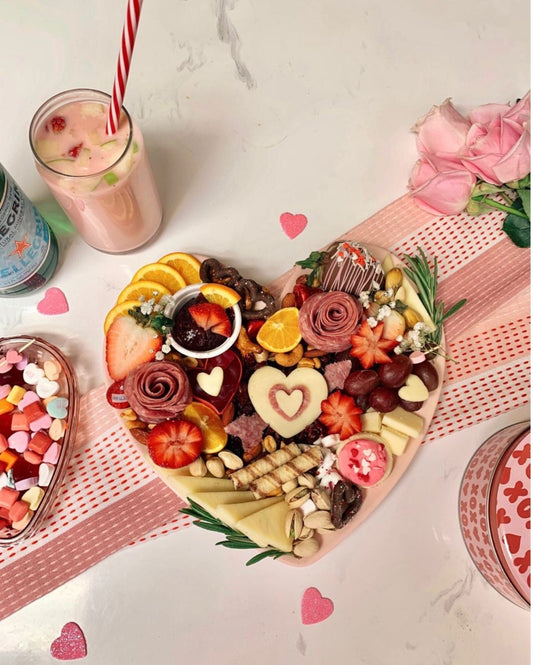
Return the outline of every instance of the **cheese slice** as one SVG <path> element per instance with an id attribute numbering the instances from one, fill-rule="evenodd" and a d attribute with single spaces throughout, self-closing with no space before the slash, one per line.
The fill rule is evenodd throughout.
<path id="1" fill-rule="evenodd" d="M 382 424 L 385 426 L 411 437 L 417 437 L 421 432 L 424 422 L 421 416 L 413 412 L 409 412 L 398 406 L 394 410 L 383 415 Z"/>
<path id="2" fill-rule="evenodd" d="M 404 304 L 416 311 L 421 316 L 424 323 L 429 327 L 431 331 L 435 331 L 435 325 L 421 301 L 415 288 L 410 279 L 404 273 L 401 286 L 404 291 L 401 300 Z M 382 266 L 385 273 L 395 266 L 391 256 L 388 254 L 382 262 Z"/>
<path id="3" fill-rule="evenodd" d="M 379 434 L 381 429 L 382 419 L 382 414 L 374 410 L 369 410 L 364 413 L 360 415 L 361 424 L 363 432 L 370 432 Z"/>
<path id="4" fill-rule="evenodd" d="M 240 520 L 236 523 L 235 528 L 243 533 L 259 546 L 262 547 L 272 546 L 279 550 L 288 552 L 292 550 L 292 538 L 287 537 L 285 533 L 285 520 L 290 508 L 287 503 L 283 500 L 250 515 Z"/>
<path id="5" fill-rule="evenodd" d="M 252 501 L 254 497 L 250 491 L 240 491 L 232 490 L 230 491 L 205 491 L 189 494 L 190 498 L 216 517 L 220 517 L 218 511 L 221 506 L 227 504 L 235 504 Z"/>
<path id="6" fill-rule="evenodd" d="M 208 477 L 199 477 L 176 475 L 167 474 L 164 478 L 169 487 L 183 498 L 202 492 L 210 492 L 229 491 L 233 489 L 233 484 L 231 480 L 223 478 L 223 479 Z"/>
<path id="7" fill-rule="evenodd" d="M 405 452 L 409 438 L 408 436 L 390 428 L 383 426 L 380 432 L 381 437 L 387 442 L 393 454 L 399 456 Z"/>
<path id="8" fill-rule="evenodd" d="M 217 509 L 217 517 L 228 525 L 234 529 L 238 521 L 248 516 L 283 500 L 283 497 L 282 496 L 272 497 L 240 503 L 234 503 L 222 505 Z"/>

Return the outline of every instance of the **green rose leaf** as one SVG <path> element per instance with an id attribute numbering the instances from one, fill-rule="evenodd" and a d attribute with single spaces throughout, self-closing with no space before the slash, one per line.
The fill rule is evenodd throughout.
<path id="1" fill-rule="evenodd" d="M 509 237 L 516 246 L 523 248 L 530 248 L 530 220 L 511 214 L 509 214 L 506 218 L 503 224 L 503 230 Z"/>
<path id="2" fill-rule="evenodd" d="M 531 214 L 530 213 L 530 189 L 519 189 L 518 194 L 520 198 L 522 203 L 522 207 L 524 211 L 530 219 Z"/>

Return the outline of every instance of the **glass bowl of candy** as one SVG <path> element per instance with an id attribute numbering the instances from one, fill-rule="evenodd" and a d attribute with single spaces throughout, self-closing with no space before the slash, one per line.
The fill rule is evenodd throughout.
<path id="1" fill-rule="evenodd" d="M 225 308 L 218 304 L 210 302 L 203 296 L 201 290 L 206 284 L 192 284 L 181 289 L 172 296 L 165 309 L 165 315 L 173 321 L 172 332 L 169 338 L 170 345 L 180 353 L 186 356 L 197 358 L 210 358 L 220 355 L 232 347 L 238 337 L 242 322 L 242 314 L 238 304 Z"/>
<path id="2" fill-rule="evenodd" d="M 58 348 L 38 337 L 17 336 L 0 338 L 0 546 L 11 546 L 32 535 L 40 528 L 50 511 L 63 481 L 75 440 L 78 422 L 79 400 L 76 377 L 67 359 Z"/>

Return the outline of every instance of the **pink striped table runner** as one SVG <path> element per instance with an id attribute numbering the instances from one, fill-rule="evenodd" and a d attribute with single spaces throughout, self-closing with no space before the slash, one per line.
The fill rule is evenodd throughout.
<path id="1" fill-rule="evenodd" d="M 529 251 L 514 247 L 501 231 L 502 214 L 498 212 L 475 218 L 464 215 L 437 218 L 421 211 L 405 195 L 342 236 L 385 247 L 398 255 L 415 253 L 420 245 L 428 256 L 438 258 L 440 271 L 439 296 L 448 306 L 465 297 L 469 303 L 445 326 L 448 354 L 456 361 L 447 363 L 447 373 L 439 407 L 426 438 L 429 442 L 528 403 L 529 399 L 530 301 L 529 276 Z M 191 519 L 178 513 L 182 502 L 149 468 L 105 400 L 105 391 L 103 385 L 82 397 L 80 432 L 65 482 L 47 522 L 33 538 L 15 547 L 0 550 L 0 619 L 47 593 L 123 547 L 153 539 L 188 526 Z M 270 285 L 275 292 L 286 281 L 283 274 Z M 47 576 L 39 574 L 46 568 Z"/>

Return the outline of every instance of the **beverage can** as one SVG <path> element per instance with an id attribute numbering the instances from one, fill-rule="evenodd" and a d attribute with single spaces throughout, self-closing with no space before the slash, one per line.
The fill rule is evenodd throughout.
<path id="1" fill-rule="evenodd" d="M 0 296 L 20 296 L 31 292 L 45 284 L 53 274 L 58 262 L 58 245 L 54 233 L 32 203 L 5 169 L 0 164 Z"/>

